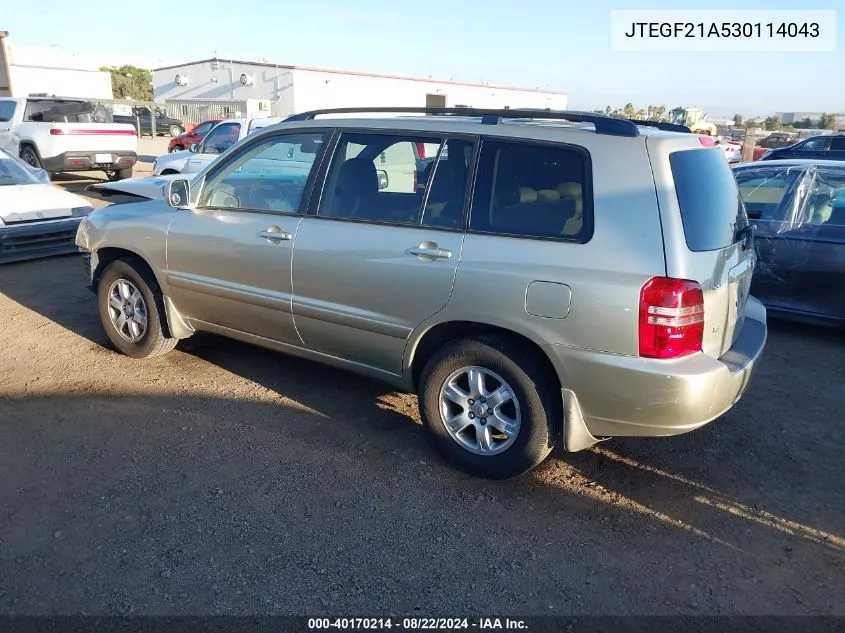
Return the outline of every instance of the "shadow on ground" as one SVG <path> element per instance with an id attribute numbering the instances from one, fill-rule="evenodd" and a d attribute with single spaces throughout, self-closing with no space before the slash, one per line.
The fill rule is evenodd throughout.
<path id="1" fill-rule="evenodd" d="M 468 477 L 442 464 L 417 423 L 414 399 L 379 383 L 304 361 L 208 335 L 184 342 L 172 356 L 149 362 L 150 372 L 168 378 L 156 391 L 120 386 L 105 374 L 100 395 L 61 392 L 0 400 L 0 514 L 0 612 L 75 611 L 122 613 L 320 613 L 328 610 L 486 613 L 842 613 L 845 520 L 841 510 L 842 405 L 845 382 L 841 360 L 845 336 L 812 328 L 773 324 L 765 360 L 744 400 L 726 416 L 693 434 L 663 440 L 613 440 L 580 454 L 556 455 L 529 477 L 497 484 Z M 103 343 L 93 300 L 70 258 L 2 267 L 0 294 L 98 345 Z M 179 393 L 178 384 L 204 385 L 211 368 L 221 368 L 255 386 L 224 397 L 225 384 Z M 111 363 L 135 373 L 139 363 L 119 356 Z M 80 371 L 97 371 L 98 364 L 79 357 Z"/>

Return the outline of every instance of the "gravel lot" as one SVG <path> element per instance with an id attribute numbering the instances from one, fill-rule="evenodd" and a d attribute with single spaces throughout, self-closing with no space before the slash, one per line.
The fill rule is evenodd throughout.
<path id="1" fill-rule="evenodd" d="M 764 362 L 743 402 L 722 419 L 690 435 L 660 440 L 615 440 L 581 454 L 558 454 L 525 479 L 497 484 L 469 478 L 441 464 L 420 429 L 415 398 L 366 379 L 208 335 L 189 340 L 164 358 L 137 362 L 107 350 L 77 256 L 0 266 L 0 614 L 330 614 L 337 615 L 420 614 L 845 614 L 845 518 L 842 480 L 845 335 L 773 322 Z"/>

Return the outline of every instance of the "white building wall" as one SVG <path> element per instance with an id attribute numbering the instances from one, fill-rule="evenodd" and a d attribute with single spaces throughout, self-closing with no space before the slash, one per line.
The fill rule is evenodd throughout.
<path id="1" fill-rule="evenodd" d="M 294 69 L 294 110 L 298 112 L 321 108 L 367 106 L 421 107 L 427 105 L 427 94 L 445 98 L 445 107 L 453 107 L 461 105 L 482 108 L 536 108 L 567 109 L 568 95 L 534 90 L 447 82 L 301 69 Z"/>
<path id="2" fill-rule="evenodd" d="M 240 100 L 255 99 L 272 101 L 272 116 L 287 116 L 296 112 L 321 108 L 367 106 L 426 106 L 428 94 L 445 97 L 445 105 L 451 107 L 459 105 L 494 108 L 536 108 L 567 109 L 568 95 L 536 90 L 373 75 L 358 73 L 298 68 L 294 69 L 269 65 L 216 60 L 187 64 L 153 71 L 154 99 L 159 102 L 167 100 L 212 99 Z M 252 85 L 241 85 L 241 74 L 250 77 Z M 179 86 L 177 75 L 188 82 Z"/>
<path id="3" fill-rule="evenodd" d="M 189 64 L 153 71 L 153 88 L 155 101 L 160 102 L 167 100 L 218 99 L 245 101 L 250 100 L 268 100 L 274 103 L 274 110 L 285 110 L 278 117 L 293 111 L 293 87 L 291 70 L 281 67 L 243 63 L 218 60 Z M 254 82 L 250 85 L 243 85 L 240 79 L 242 74 L 249 76 Z M 177 74 L 186 80 L 187 85 L 179 85 L 176 80 Z"/>

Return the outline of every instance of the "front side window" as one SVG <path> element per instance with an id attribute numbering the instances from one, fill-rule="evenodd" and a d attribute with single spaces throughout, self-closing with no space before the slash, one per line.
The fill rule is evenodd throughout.
<path id="1" fill-rule="evenodd" d="M 445 140 L 424 136 L 365 133 L 348 133 L 341 136 L 331 165 L 318 212 L 319 216 L 378 222 L 418 225 L 422 222 L 429 226 L 458 229 L 462 221 L 468 174 L 465 148 L 473 146 L 469 141 L 454 139 Z"/>
<path id="2" fill-rule="evenodd" d="M 216 154 L 220 154 L 226 151 L 238 141 L 241 127 L 239 123 L 222 123 L 216 127 L 204 138 L 202 148 L 202 153 Z"/>
<path id="3" fill-rule="evenodd" d="M 208 122 L 205 122 L 195 127 L 192 132 L 195 135 L 199 136 L 203 136 L 208 133 L 213 124 Z"/>
<path id="4" fill-rule="evenodd" d="M 282 213 L 295 213 L 300 210 L 308 180 L 323 145 L 324 133 L 296 133 L 274 136 L 237 155 L 210 177 L 203 187 L 198 203 L 199 208 L 239 209 Z"/>
<path id="5" fill-rule="evenodd" d="M 586 152 L 566 146 L 492 140 L 484 140 L 480 154 L 477 179 L 470 226 L 472 231 L 521 237 L 559 239 L 583 243 L 589 240 L 592 234 L 593 219 Z"/>

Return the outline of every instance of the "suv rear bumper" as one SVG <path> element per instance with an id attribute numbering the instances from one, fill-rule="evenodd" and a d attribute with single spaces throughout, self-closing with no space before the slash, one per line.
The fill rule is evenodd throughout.
<path id="1" fill-rule="evenodd" d="M 567 431 L 567 450 L 578 450 L 584 447 L 583 437 L 590 439 L 621 436 L 670 436 L 692 431 L 723 415 L 742 397 L 750 382 L 766 344 L 767 336 L 766 308 L 756 299 L 750 296 L 742 329 L 732 348 L 718 360 L 701 353 L 677 360 L 656 360 L 577 349 L 558 345 L 547 345 L 546 349 L 565 386 L 564 397 L 568 423 L 582 427 L 580 446 L 570 448 L 572 431 Z"/>
<path id="2" fill-rule="evenodd" d="M 41 158 L 41 167 L 50 172 L 86 171 L 91 170 L 115 171 L 132 167 L 137 163 L 137 153 L 124 151 L 106 151 L 86 152 L 74 151 L 47 158 Z M 104 154 L 110 158 L 108 162 L 97 162 L 97 158 Z"/>

